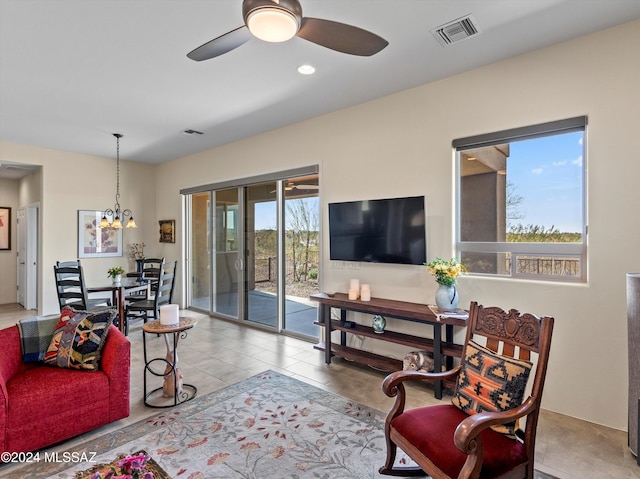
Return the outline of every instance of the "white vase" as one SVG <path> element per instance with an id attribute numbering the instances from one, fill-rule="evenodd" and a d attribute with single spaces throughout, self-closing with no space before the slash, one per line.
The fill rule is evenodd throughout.
<path id="1" fill-rule="evenodd" d="M 449 286 L 443 285 L 439 285 L 435 295 L 436 303 L 437 307 L 441 310 L 448 311 L 453 311 L 457 309 L 459 298 L 455 285 Z"/>
<path id="2" fill-rule="evenodd" d="M 112 284 L 117 286 L 121 284 L 122 275 L 118 274 L 120 275 L 113 276 L 112 279 Z"/>

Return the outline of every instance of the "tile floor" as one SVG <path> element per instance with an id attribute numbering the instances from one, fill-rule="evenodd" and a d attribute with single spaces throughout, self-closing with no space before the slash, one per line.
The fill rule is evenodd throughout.
<path id="1" fill-rule="evenodd" d="M 313 349 L 311 343 L 216 319 L 197 313 L 183 310 L 182 315 L 198 318 L 198 323 L 180 343 L 178 350 L 185 381 L 197 386 L 199 395 L 205 394 L 266 370 L 271 369 L 383 411 L 390 407 L 392 401 L 381 392 L 380 385 L 385 373 L 337 359 L 329 367 L 324 363 L 322 353 Z M 627 433 L 544 410 L 540 420 L 537 443 L 536 469 L 563 479 L 607 479 L 640 478 L 640 467 L 636 465 L 635 458 L 627 449 Z M 127 418 L 56 446 L 52 450 L 73 450 L 73 446 L 110 430 L 119 428 L 159 412 L 143 405 L 143 359 L 141 322 L 131 324 L 129 337 L 132 343 L 131 416 Z M 33 314 L 17 305 L 0 305 L 0 329 L 12 325 L 20 318 Z M 420 404 L 437 403 L 430 389 L 414 388 L 410 407 Z M 148 336 L 148 348 L 163 355 L 165 349 L 163 337 Z M 0 477 L 10 477 L 10 466 L 0 466 Z"/>

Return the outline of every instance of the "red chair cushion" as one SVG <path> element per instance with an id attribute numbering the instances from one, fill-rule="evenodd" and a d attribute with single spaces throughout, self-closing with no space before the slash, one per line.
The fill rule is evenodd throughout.
<path id="1" fill-rule="evenodd" d="M 462 452 L 455 446 L 453 438 L 455 429 L 468 415 L 451 404 L 445 404 L 408 410 L 393 420 L 391 426 L 419 450 L 426 457 L 446 474 L 451 477 L 457 477 L 468 455 Z M 487 479 L 496 477 L 527 461 L 526 450 L 522 444 L 490 429 L 486 429 L 481 433 L 484 449 L 484 456 L 481 477 Z"/>
<path id="2" fill-rule="evenodd" d="M 108 416 L 110 397 L 110 389 L 109 378 L 102 372 L 81 371 L 45 366 L 39 366 L 31 369 L 6 384 L 9 401 L 9 413 L 7 417 L 5 443 L 11 447 L 10 451 L 27 451 L 34 450 L 94 429 L 108 422 Z"/>

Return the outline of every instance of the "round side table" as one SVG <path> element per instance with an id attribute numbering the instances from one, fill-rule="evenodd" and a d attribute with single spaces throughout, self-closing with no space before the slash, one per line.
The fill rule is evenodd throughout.
<path id="1" fill-rule="evenodd" d="M 190 384 L 183 383 L 181 371 L 178 366 L 178 356 L 177 352 L 178 340 L 187 336 L 187 331 L 197 325 L 197 320 L 192 318 L 180 317 L 178 325 L 162 325 L 159 320 L 153 320 L 143 324 L 143 345 L 145 366 L 144 377 L 144 404 L 149 407 L 160 408 L 172 407 L 190 400 L 196 396 L 197 388 Z M 148 359 L 146 333 L 163 334 L 167 352 L 166 357 L 159 357 Z M 163 378 L 163 385 L 150 391 L 148 389 L 147 380 L 148 374 Z M 173 337 L 172 345 L 169 340 L 169 336 Z"/>

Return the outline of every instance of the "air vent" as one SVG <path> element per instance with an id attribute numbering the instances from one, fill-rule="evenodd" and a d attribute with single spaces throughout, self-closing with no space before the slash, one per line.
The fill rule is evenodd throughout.
<path id="1" fill-rule="evenodd" d="M 480 30 L 476 22 L 471 15 L 467 15 L 467 16 L 460 18 L 431 30 L 432 33 L 442 46 L 447 46 L 476 35 L 480 33 Z"/>
<path id="2" fill-rule="evenodd" d="M 183 129 L 183 134 L 188 135 L 203 135 L 203 132 L 198 131 L 193 129 L 185 129 L 184 131 Z"/>

